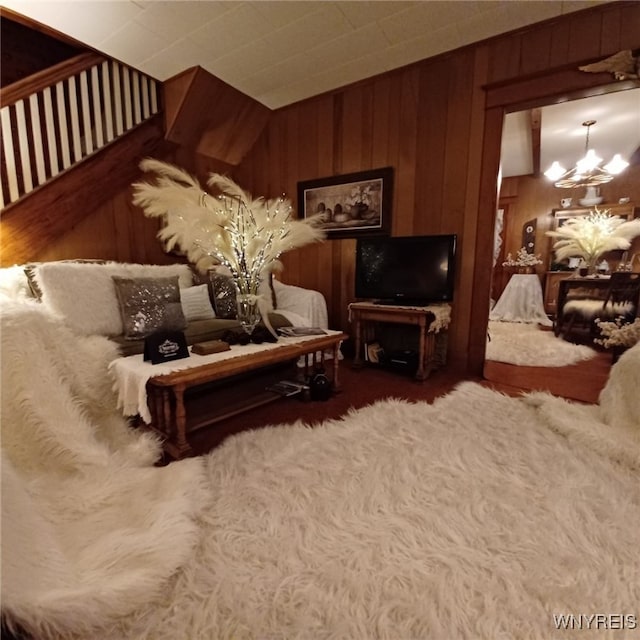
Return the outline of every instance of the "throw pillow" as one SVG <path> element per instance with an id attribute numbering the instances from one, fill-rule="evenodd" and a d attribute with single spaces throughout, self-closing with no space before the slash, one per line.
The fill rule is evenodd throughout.
<path id="1" fill-rule="evenodd" d="M 113 276 L 114 283 L 126 339 L 138 339 L 143 338 L 157 331 L 183 330 L 186 326 L 186 321 L 180 301 L 179 277 L 175 276 L 163 278 L 124 278 L 117 276 Z"/>
<path id="2" fill-rule="evenodd" d="M 192 276 L 188 265 L 150 265 L 110 262 L 100 263 L 69 261 L 39 263 L 34 266 L 35 281 L 42 294 L 42 302 L 49 311 L 62 318 L 66 325 L 78 333 L 85 335 L 98 334 L 108 336 L 117 336 L 123 333 L 122 321 L 112 276 L 129 278 L 178 276 L 181 285 L 186 287 L 192 285 Z"/>
<path id="3" fill-rule="evenodd" d="M 233 319 L 237 317 L 236 291 L 231 276 L 230 270 L 226 267 L 219 265 L 214 265 L 207 273 L 209 285 L 211 301 L 215 310 L 216 316 L 220 318 Z M 267 272 L 263 278 L 259 287 L 258 292 L 263 298 L 265 311 L 271 312 L 276 309 L 276 298 L 272 272 Z"/>
<path id="4" fill-rule="evenodd" d="M 180 298 L 183 312 L 187 321 L 206 319 L 214 319 L 216 316 L 210 301 L 207 284 L 203 284 L 180 289 Z"/>
<path id="5" fill-rule="evenodd" d="M 211 289 L 210 293 L 213 303 L 216 317 L 226 319 L 235 319 L 237 315 L 236 289 L 232 277 L 211 271 L 209 275 Z"/>

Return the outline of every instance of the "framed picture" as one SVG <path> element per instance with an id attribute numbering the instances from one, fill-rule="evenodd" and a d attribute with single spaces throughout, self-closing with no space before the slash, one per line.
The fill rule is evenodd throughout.
<path id="1" fill-rule="evenodd" d="M 319 213 L 324 216 L 323 226 L 329 237 L 354 237 L 362 235 L 389 234 L 391 229 L 391 212 L 393 181 L 393 170 L 390 166 L 384 168 L 300 182 L 298 184 L 298 206 L 303 217 L 307 218 Z"/>

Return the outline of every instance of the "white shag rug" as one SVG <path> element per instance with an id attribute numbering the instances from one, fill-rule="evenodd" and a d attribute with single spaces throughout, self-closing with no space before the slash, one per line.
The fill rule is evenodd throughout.
<path id="1" fill-rule="evenodd" d="M 636 612 L 640 596 L 638 536 L 640 529 L 640 442 L 627 434 L 604 433 L 596 407 L 576 405 L 538 393 L 524 401 L 503 396 L 473 383 L 466 383 L 432 405 L 390 399 L 310 430 L 299 423 L 236 435 L 206 459 L 214 505 L 202 516 L 203 535 L 193 560 L 176 575 L 163 605 L 145 607 L 105 639 L 151 639 L 347 638 L 351 639 L 554 638 L 554 615 L 588 612 Z"/>
<path id="2" fill-rule="evenodd" d="M 555 336 L 552 331 L 540 329 L 537 324 L 511 322 L 489 321 L 488 336 L 485 359 L 524 366 L 543 367 L 560 367 L 570 365 L 593 357 L 598 353 L 593 349 L 584 345 L 573 344 Z"/>
<path id="3" fill-rule="evenodd" d="M 468 382 L 431 405 L 390 399 L 312 428 L 303 424 L 267 428 L 234 436 L 206 457 L 151 468 L 148 442 L 122 433 L 114 417 L 85 382 L 93 376 L 87 356 L 105 355 L 102 344 L 79 341 L 71 359 L 85 374 L 78 377 L 60 363 L 64 350 L 47 341 L 37 341 L 37 318 L 20 317 L 21 323 L 3 323 L 3 348 L 21 326 L 38 344 L 13 350 L 14 355 L 30 355 L 54 394 L 28 391 L 25 362 L 7 366 L 2 376 L 16 372 L 8 398 L 3 395 L 3 613 L 43 638 L 119 640 L 373 638 L 554 638 L 554 614 L 639 613 L 640 431 L 636 372 L 640 364 L 640 346 L 623 355 L 611 374 L 618 391 L 603 392 L 604 406 L 579 405 L 541 393 L 514 399 Z M 38 347 L 54 350 L 56 361 L 48 364 Z M 102 429 L 108 423 L 119 436 Z"/>

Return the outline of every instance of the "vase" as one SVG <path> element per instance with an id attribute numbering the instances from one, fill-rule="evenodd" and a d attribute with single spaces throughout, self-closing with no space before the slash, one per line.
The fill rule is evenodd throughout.
<path id="1" fill-rule="evenodd" d="M 350 206 L 350 217 L 353 219 L 361 219 L 368 209 L 368 205 L 361 203 L 357 203 Z"/>
<path id="2" fill-rule="evenodd" d="M 585 257 L 585 261 L 587 265 L 587 276 L 594 276 L 597 272 L 597 267 L 600 254 L 596 255 Z"/>
<path id="3" fill-rule="evenodd" d="M 602 202 L 603 198 L 599 193 L 599 188 L 594 186 L 587 186 L 585 196 L 578 202 L 583 206 L 593 206 L 598 204 Z"/>
<path id="4" fill-rule="evenodd" d="M 243 329 L 248 335 L 252 334 L 255 328 L 260 321 L 261 315 L 259 305 L 259 293 L 260 279 L 242 275 L 234 278 L 234 283 L 236 291 L 237 318 Z"/>

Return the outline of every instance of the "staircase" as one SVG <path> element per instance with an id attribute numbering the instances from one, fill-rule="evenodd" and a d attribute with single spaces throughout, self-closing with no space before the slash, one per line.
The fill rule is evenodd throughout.
<path id="1" fill-rule="evenodd" d="M 160 89 L 156 80 L 114 60 L 93 52 L 84 53 L 0 89 L 0 124 L 2 136 L 0 178 L 0 209 L 16 203 L 38 188 L 50 182 L 153 117 L 160 111 Z"/>

